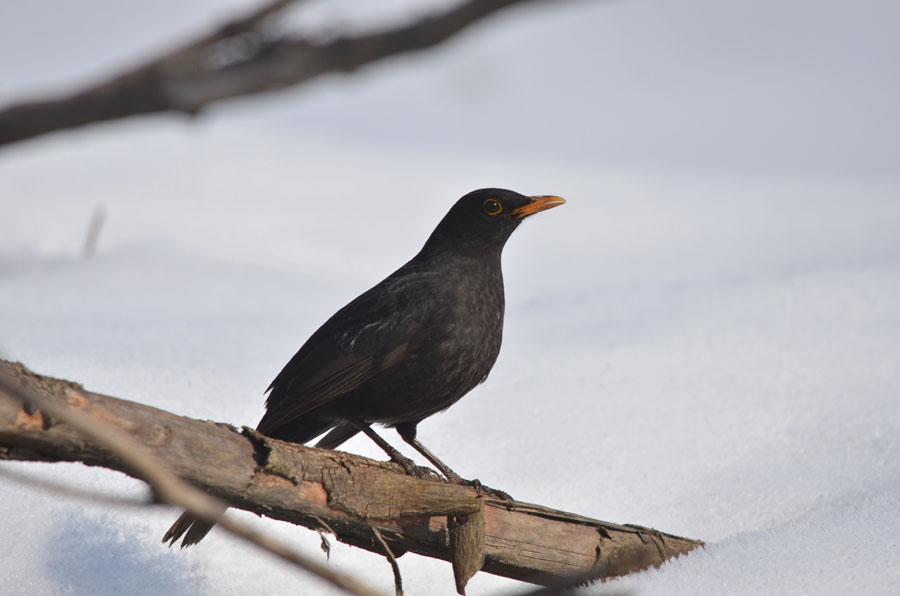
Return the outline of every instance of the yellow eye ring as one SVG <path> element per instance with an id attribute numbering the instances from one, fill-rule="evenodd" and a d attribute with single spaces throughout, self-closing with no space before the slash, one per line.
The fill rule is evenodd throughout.
<path id="1" fill-rule="evenodd" d="M 502 212 L 503 207 L 501 203 L 495 199 L 486 199 L 483 204 L 483 208 L 484 212 L 490 215 L 496 215 Z"/>

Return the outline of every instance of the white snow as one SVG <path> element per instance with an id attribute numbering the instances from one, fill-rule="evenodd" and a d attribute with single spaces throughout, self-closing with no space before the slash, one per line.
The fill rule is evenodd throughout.
<path id="1" fill-rule="evenodd" d="M 560 194 L 567 205 L 532 218 L 513 235 L 504 256 L 508 304 L 503 352 L 489 380 L 452 408 L 420 424 L 420 438 L 456 469 L 526 500 L 616 522 L 642 524 L 708 542 L 706 549 L 636 576 L 586 590 L 648 594 L 900 594 L 900 406 L 900 210 L 895 107 L 897 45 L 883 36 L 893 4 L 872 2 L 853 29 L 835 3 L 821 9 L 802 43 L 763 19 L 772 2 L 752 16 L 696 0 L 683 9 L 699 18 L 660 22 L 671 10 L 658 3 L 572 3 L 499 18 L 444 50 L 363 72 L 358 79 L 327 79 L 302 92 L 215 110 L 195 123 L 149 118 L 54 136 L 0 151 L 0 354 L 38 372 L 79 381 L 88 388 L 191 416 L 254 426 L 263 412 L 263 389 L 304 340 L 335 310 L 410 258 L 455 198 L 476 187 L 503 186 L 531 194 Z M 158 542 L 177 511 L 80 503 L 0 477 L 0 594 L 328 594 L 320 584 L 215 531 L 197 548 L 170 551 Z M 199 1 L 175 17 L 116 21 L 117 35 L 84 46 L 72 41 L 74 56 L 111 69 L 109 51 L 131 56 L 172 34 L 217 12 Z M 116 473 L 75 464 L 2 464 L 2 468 L 134 499 L 146 495 L 142 484 Z M 454 594 L 450 565 L 407 554 L 399 560 L 409 594 Z M 392 590 L 389 564 L 368 552 L 335 544 L 329 564 Z M 21 89 L 55 81 L 53 59 L 76 60 L 59 46 L 6 69 Z M 319 535 L 291 525 L 234 513 L 310 552 L 319 552 Z M 0 21 L 0 45 L 37 29 L 48 15 L 25 11 Z M 648 66 L 673 54 L 684 60 L 659 86 L 627 68 L 628 59 Z M 479 573 L 469 585 L 469 594 L 513 593 L 526 585 Z M 91 214 L 102 206 L 106 218 L 94 258 L 79 256 Z M 749 94 L 751 88 L 795 102 L 770 123 Z M 657 94 L 680 75 L 679 105 L 689 107 L 685 125 Z M 580 55 L 566 53 L 570 32 L 602 27 Z M 649 27 L 644 53 L 609 56 Z M 528 55 L 543 66 L 568 57 L 565 67 L 535 74 L 525 67 Z M 345 449 L 382 458 L 366 438 L 355 438 Z M 818 93 L 836 82 L 862 79 L 839 97 Z M 687 34 L 695 29 L 723 47 L 727 60 Z M 712 101 L 710 120 L 686 95 Z M 742 35 L 711 34 L 744 19 Z M 834 45 L 822 41 L 836 30 L 855 37 Z M 833 69 L 804 67 L 840 55 Z M 801 20 L 804 1 L 781 17 Z M 662 129 L 639 129 L 648 113 Z M 814 111 L 800 109 L 811 95 L 820 98 Z M 595 82 L 583 80 L 586 63 L 597 73 Z M 105 30 L 99 22 L 69 36 Z M 775 44 L 747 53 L 761 37 Z"/>

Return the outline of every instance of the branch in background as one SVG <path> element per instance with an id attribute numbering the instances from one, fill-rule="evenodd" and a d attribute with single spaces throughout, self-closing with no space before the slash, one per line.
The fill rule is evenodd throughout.
<path id="1" fill-rule="evenodd" d="M 136 68 L 67 96 L 23 102 L 0 109 L 0 146 L 56 131 L 143 114 L 174 112 L 192 115 L 219 101 L 302 84 L 328 72 L 350 72 L 360 67 L 401 53 L 426 49 L 441 43 L 496 11 L 532 0 L 468 0 L 455 7 L 417 22 L 374 33 L 342 37 L 323 42 L 298 37 L 276 36 L 266 30 L 267 18 L 291 5 L 293 0 L 278 0 L 268 3 L 242 18 L 231 21 L 215 31 Z"/>
<path id="2" fill-rule="evenodd" d="M 95 253 L 105 218 L 106 213 L 103 205 L 99 205 L 93 210 L 86 234 L 82 252 L 82 258 L 86 260 L 92 258 Z"/>
<path id="3" fill-rule="evenodd" d="M 397 465 L 342 452 L 323 450 L 270 439 L 246 428 L 244 435 L 225 425 L 186 418 L 143 405 L 85 391 L 78 385 L 33 374 L 21 365 L 0 361 L 0 371 L 65 409 L 71 409 L 130 436 L 175 475 L 236 507 L 317 530 L 327 528 L 341 541 L 383 555 L 385 550 L 372 531 L 375 527 L 396 558 L 408 551 L 454 562 L 457 580 L 469 578 L 471 561 L 483 562 L 481 570 L 522 581 L 557 585 L 574 577 L 585 579 L 611 578 L 655 566 L 670 558 L 697 548 L 703 543 L 638 526 L 613 524 L 529 503 L 518 503 L 514 511 L 507 510 L 506 502 L 476 495 L 469 487 L 407 477 Z M 78 461 L 119 470 L 139 477 L 133 465 L 100 442 L 87 437 L 52 411 L 28 413 L 6 388 L 0 392 L 0 459 L 43 461 Z"/>
<path id="4" fill-rule="evenodd" d="M 17 471 L 7 466 L 0 466 L 0 478 L 40 491 L 47 492 L 64 498 L 78 500 L 95 504 L 116 507 L 137 507 L 144 508 L 158 503 L 152 500 L 152 495 L 148 494 L 146 498 L 132 498 L 107 494 L 94 490 L 82 488 Z"/>
<path id="5" fill-rule="evenodd" d="M 361 596 L 373 596 L 379 593 L 359 581 L 334 571 L 304 555 L 295 551 L 285 544 L 224 516 L 225 507 L 223 503 L 186 483 L 159 463 L 148 450 L 126 434 L 127 429 L 97 418 L 98 411 L 84 411 L 89 401 L 77 385 L 69 384 L 62 396 L 57 392 L 40 391 L 54 385 L 51 380 L 33 375 L 22 366 L 12 366 L 0 360 L 0 405 L 5 415 L 18 408 L 12 428 L 52 435 L 52 428 L 66 427 L 67 442 L 74 440 L 90 447 L 91 451 L 104 454 L 118 463 L 115 467 L 147 482 L 160 501 L 183 507 L 199 519 L 220 525 L 229 532 L 350 594 Z M 11 449 L 3 449 L 10 434 L 5 424 L 0 424 L 0 459 L 16 451 L 15 439 Z M 41 460 L 46 461 L 53 458 L 41 456 Z M 29 377 L 37 382 L 27 383 Z"/>

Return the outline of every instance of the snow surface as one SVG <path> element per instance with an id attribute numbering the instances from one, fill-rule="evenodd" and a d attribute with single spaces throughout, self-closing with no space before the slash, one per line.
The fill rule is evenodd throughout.
<path id="1" fill-rule="evenodd" d="M 88 388 L 196 417 L 253 425 L 263 413 L 263 389 L 295 350 L 332 312 L 412 256 L 456 197 L 484 185 L 565 196 L 567 205 L 529 220 L 511 239 L 504 256 L 508 304 L 504 348 L 490 379 L 453 408 L 420 424 L 420 437 L 456 469 L 526 500 L 616 522 L 643 524 L 708 542 L 706 549 L 639 575 L 585 590 L 642 594 L 900 594 L 900 197 L 896 168 L 897 121 L 878 111 L 898 104 L 895 45 L 883 36 L 893 4 L 867 3 L 865 26 L 847 26 L 836 3 L 824 3 L 800 43 L 776 26 L 758 56 L 747 57 L 769 2 L 754 16 L 699 0 L 688 3 L 701 22 L 648 20 L 660 3 L 566 4 L 569 8 L 506 16 L 449 50 L 365 72 L 358 79 L 321 81 L 309 91 L 221 109 L 191 125 L 173 119 L 144 119 L 44 139 L 0 152 L 0 354 L 46 374 L 80 381 Z M 158 543 L 177 511 L 118 507 L 69 500 L 0 476 L 0 594 L 328 594 L 320 584 L 214 531 L 199 547 L 178 552 Z M 181 9 L 181 23 L 160 11 L 116 23 L 116 35 L 105 42 L 95 36 L 7 69 L 23 89 L 59 79 L 70 61 L 111 67 L 108 52 L 151 48 L 154 26 L 182 34 L 215 12 L 199 1 Z M 145 496 L 143 485 L 116 473 L 76 465 L 6 464 L 1 468 L 126 497 Z M 516 50 L 552 65 L 532 40 L 560 40 L 587 15 L 604 28 L 578 63 L 533 78 Z M 675 54 L 687 65 L 658 87 L 605 58 L 643 28 L 669 33 L 639 53 L 618 55 L 648 65 Z M 407 554 L 399 562 L 409 594 L 454 594 L 450 565 Z M 391 590 L 391 568 L 377 555 L 335 544 L 329 564 Z M 770 123 L 767 109 L 732 118 L 734 102 L 751 88 L 797 103 Z M 318 535 L 284 523 L 233 513 L 312 553 L 320 547 Z M 693 106 L 683 126 L 655 93 L 681 75 L 679 106 L 689 106 L 691 89 L 715 108 Z M 98 207 L 106 213 L 98 251 L 91 260 L 79 258 L 88 220 Z M 469 585 L 469 594 L 516 593 L 525 585 L 479 573 Z M 550 93 L 517 100 L 545 80 L 581 91 L 554 104 Z M 723 46 L 726 57 L 687 42 L 692 26 Z M 17 18 L 52 32 L 63 25 L 35 9 Z M 866 79 L 837 98 L 816 92 L 855 77 Z M 718 25 L 750 20 L 744 35 L 712 35 Z M 820 41 L 834 30 L 859 36 L 832 47 Z M 358 437 L 346 449 L 380 458 L 377 449 Z M 0 17 L 7 42 L 29 28 Z M 794 69 L 840 55 L 832 70 Z M 594 87 L 582 81 L 585 61 L 598 71 Z M 780 16 L 800 20 L 804 1 Z M 814 94 L 820 102 L 806 113 L 799 108 Z M 616 118 L 590 117 L 616 108 Z M 413 97 L 418 111 L 396 97 Z"/>

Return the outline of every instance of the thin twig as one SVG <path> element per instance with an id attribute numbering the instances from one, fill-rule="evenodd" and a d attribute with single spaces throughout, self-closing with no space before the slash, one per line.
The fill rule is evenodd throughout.
<path id="1" fill-rule="evenodd" d="M 395 592 L 396 596 L 403 596 L 402 578 L 397 560 L 392 551 L 378 529 L 372 525 L 372 530 L 374 534 L 384 550 L 385 556 L 391 565 L 394 576 L 395 584 Z"/>
<path id="2" fill-rule="evenodd" d="M 378 593 L 367 585 L 351 577 L 333 571 L 314 560 L 292 549 L 282 542 L 223 515 L 225 504 L 184 482 L 162 466 L 138 444 L 124 434 L 100 424 L 85 413 L 58 403 L 20 385 L 4 373 L 0 375 L 0 390 L 19 399 L 29 407 L 42 411 L 58 421 L 63 421 L 82 434 L 115 454 L 134 470 L 134 474 L 149 484 L 159 500 L 182 507 L 198 518 L 217 524 L 230 533 L 274 555 L 348 593 L 360 596 L 373 596 Z"/>
<path id="3" fill-rule="evenodd" d="M 40 478 L 14 470 L 9 466 L 0 464 L 0 477 L 25 486 L 50 492 L 62 496 L 99 505 L 122 507 L 145 507 L 159 504 L 148 498 L 144 499 L 129 498 L 92 491 L 54 481 L 44 478 Z"/>
<path id="4" fill-rule="evenodd" d="M 95 253 L 105 218 L 106 213 L 103 205 L 98 205 L 93 212 L 87 230 L 82 252 L 82 258 L 86 260 L 91 258 Z"/>

